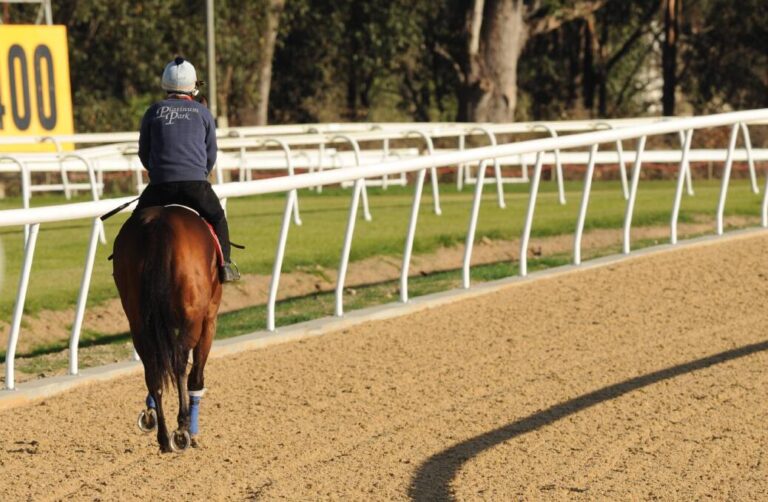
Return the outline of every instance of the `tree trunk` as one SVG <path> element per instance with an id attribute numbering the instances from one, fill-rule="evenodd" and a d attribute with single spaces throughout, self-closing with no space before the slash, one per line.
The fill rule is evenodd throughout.
<path id="1" fill-rule="evenodd" d="M 664 36 L 662 50 L 663 97 L 662 95 L 663 116 L 673 116 L 675 113 L 675 97 L 677 73 L 677 67 L 676 63 L 677 55 L 677 47 L 679 24 L 679 12 L 681 0 L 662 0 L 662 6 L 664 13 Z"/>
<path id="2" fill-rule="evenodd" d="M 466 77 L 459 94 L 459 120 L 477 122 L 513 122 L 517 100 L 517 69 L 518 59 L 528 37 L 528 31 L 524 17 L 526 10 L 523 0 L 475 0 L 474 7 L 469 16 L 467 56 L 465 72 Z"/>
<path id="3" fill-rule="evenodd" d="M 341 116 L 346 120 L 354 122 L 360 120 L 361 116 L 359 103 L 360 102 L 363 73 L 360 67 L 360 55 L 364 50 L 361 46 L 360 41 L 357 35 L 357 31 L 364 22 L 362 9 L 354 2 L 351 2 L 349 8 L 349 21 L 346 27 L 346 62 L 347 67 L 346 78 L 346 107 Z"/>
<path id="4" fill-rule="evenodd" d="M 606 59 L 606 42 L 608 39 L 608 25 L 603 22 L 601 36 L 597 39 L 598 71 L 598 117 L 605 117 L 607 114 L 607 83 L 609 70 Z"/>
<path id="5" fill-rule="evenodd" d="M 238 124 L 239 117 L 230 117 L 229 98 L 232 86 L 233 73 L 234 69 L 232 65 L 228 64 L 224 73 L 224 77 L 221 84 L 218 88 L 217 92 L 218 112 L 220 117 L 226 118 L 227 125 Z"/>
<path id="6" fill-rule="evenodd" d="M 467 49 L 464 55 L 460 80 L 458 121 L 472 121 L 509 122 L 514 121 L 517 99 L 517 68 L 519 58 L 530 36 L 559 29 L 563 23 L 590 15 L 605 5 L 608 0 L 594 0 L 580 1 L 551 13 L 539 8 L 538 3 L 527 0 L 474 0 L 467 16 Z"/>
<path id="7" fill-rule="evenodd" d="M 565 46 L 578 40 L 579 50 L 572 50 L 568 51 L 569 75 L 567 82 L 568 89 L 566 107 L 572 110 L 576 104 L 578 98 L 580 94 L 580 90 L 582 82 L 581 62 L 584 56 L 583 48 L 581 41 L 582 26 L 579 26 L 575 33 L 567 33 L 562 43 Z"/>
<path id="8" fill-rule="evenodd" d="M 268 111 L 272 72 L 272 66 L 277 35 L 278 35 L 280 17 L 285 5 L 285 0 L 270 0 L 268 6 L 264 38 L 258 70 L 259 80 L 257 110 L 257 125 L 266 125 L 268 122 Z"/>
<path id="9" fill-rule="evenodd" d="M 582 94 L 584 107 L 589 113 L 591 117 L 593 114 L 596 80 L 595 61 L 594 63 L 596 48 L 596 36 L 594 22 L 594 18 L 590 17 L 584 22 L 584 31 L 583 52 L 584 56 L 583 63 L 583 87 Z"/>

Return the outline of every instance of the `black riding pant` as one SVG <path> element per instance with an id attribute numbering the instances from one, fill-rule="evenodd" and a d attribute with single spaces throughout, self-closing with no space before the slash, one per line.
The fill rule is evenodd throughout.
<path id="1" fill-rule="evenodd" d="M 187 206 L 197 211 L 207 221 L 212 225 L 219 239 L 225 261 L 229 263 L 231 249 L 230 245 L 228 225 L 226 220 L 224 211 L 219 200 L 208 181 L 180 181 L 155 184 L 148 185 L 142 193 L 137 204 L 135 211 L 152 206 L 162 206 L 172 204 L 179 204 Z"/>

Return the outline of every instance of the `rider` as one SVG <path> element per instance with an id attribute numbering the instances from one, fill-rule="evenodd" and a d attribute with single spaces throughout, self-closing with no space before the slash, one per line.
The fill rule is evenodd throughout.
<path id="1" fill-rule="evenodd" d="M 220 202 L 207 179 L 215 163 L 217 155 L 216 133 L 214 119 L 206 107 L 193 99 L 198 93 L 196 72 L 193 64 L 178 56 L 165 67 L 162 77 L 162 87 L 167 93 L 166 98 L 150 106 L 142 119 L 139 140 L 139 157 L 149 176 L 150 183 L 142 193 L 135 211 L 151 206 L 174 204 L 183 204 L 194 209 L 213 226 L 222 248 L 224 263 L 220 270 L 221 282 L 239 281 L 240 274 L 231 261 L 228 225 Z"/>

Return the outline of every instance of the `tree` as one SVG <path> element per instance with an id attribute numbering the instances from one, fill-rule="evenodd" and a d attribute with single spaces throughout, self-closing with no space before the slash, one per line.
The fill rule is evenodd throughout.
<path id="1" fill-rule="evenodd" d="M 259 62 L 258 78 L 259 82 L 258 101 L 257 105 L 256 120 L 257 125 L 266 125 L 268 120 L 269 99 L 272 77 L 272 69 L 275 47 L 278 33 L 280 17 L 285 6 L 285 0 L 269 0 L 267 7 L 265 33 L 261 45 L 262 47 Z"/>
<path id="2" fill-rule="evenodd" d="M 739 2 L 724 0 L 700 0 L 696 2 L 687 2 L 684 22 L 681 27 L 683 47 L 679 80 L 687 101 L 691 103 L 696 113 L 707 113 L 726 110 L 768 107 L 768 44 L 768 11 L 763 0 L 743 0 Z"/>
<path id="3" fill-rule="evenodd" d="M 128 2 L 116 2 L 105 0 L 86 0 L 77 2 L 63 2 L 54 6 L 54 23 L 67 25 L 75 122 L 77 131 L 90 131 L 130 130 L 138 128 L 140 119 L 147 106 L 161 95 L 160 78 L 165 64 L 178 54 L 188 58 L 199 68 L 204 60 L 204 37 L 199 37 L 200 27 L 204 25 L 204 8 L 200 11 L 191 10 L 181 1 L 154 2 L 143 0 Z"/>
<path id="4" fill-rule="evenodd" d="M 568 6 L 561 5 L 559 1 L 552 0 L 545 2 L 517 0 L 475 0 L 465 3 L 466 20 L 465 27 L 465 52 L 458 60 L 461 69 L 460 82 L 458 121 L 476 121 L 507 122 L 514 121 L 517 102 L 517 71 L 519 58 L 525 46 L 531 37 L 558 29 L 565 22 L 586 16 L 600 9 L 608 0 L 577 1 Z"/>
<path id="5" fill-rule="evenodd" d="M 662 58 L 663 92 L 662 101 L 663 115 L 672 117 L 675 113 L 675 94 L 677 86 L 677 51 L 679 26 L 679 22 L 682 0 L 661 0 L 664 17 L 664 35 L 662 45 Z"/>

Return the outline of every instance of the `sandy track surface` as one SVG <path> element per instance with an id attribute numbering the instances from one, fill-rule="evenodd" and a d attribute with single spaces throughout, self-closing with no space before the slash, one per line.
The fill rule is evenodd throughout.
<path id="1" fill-rule="evenodd" d="M 768 296 L 767 235 L 704 245 L 510 287 L 503 291 L 410 316 L 368 324 L 334 334 L 212 361 L 207 370 L 208 393 L 202 407 L 203 447 L 178 455 L 159 455 L 153 436 L 141 435 L 134 423 L 145 393 L 139 377 L 90 386 L 30 407 L 0 412 L 0 500 L 128 500 L 153 498 L 189 500 L 302 499 L 478 499 L 499 500 L 520 499 L 759 499 L 768 496 L 768 352 L 763 303 Z"/>

